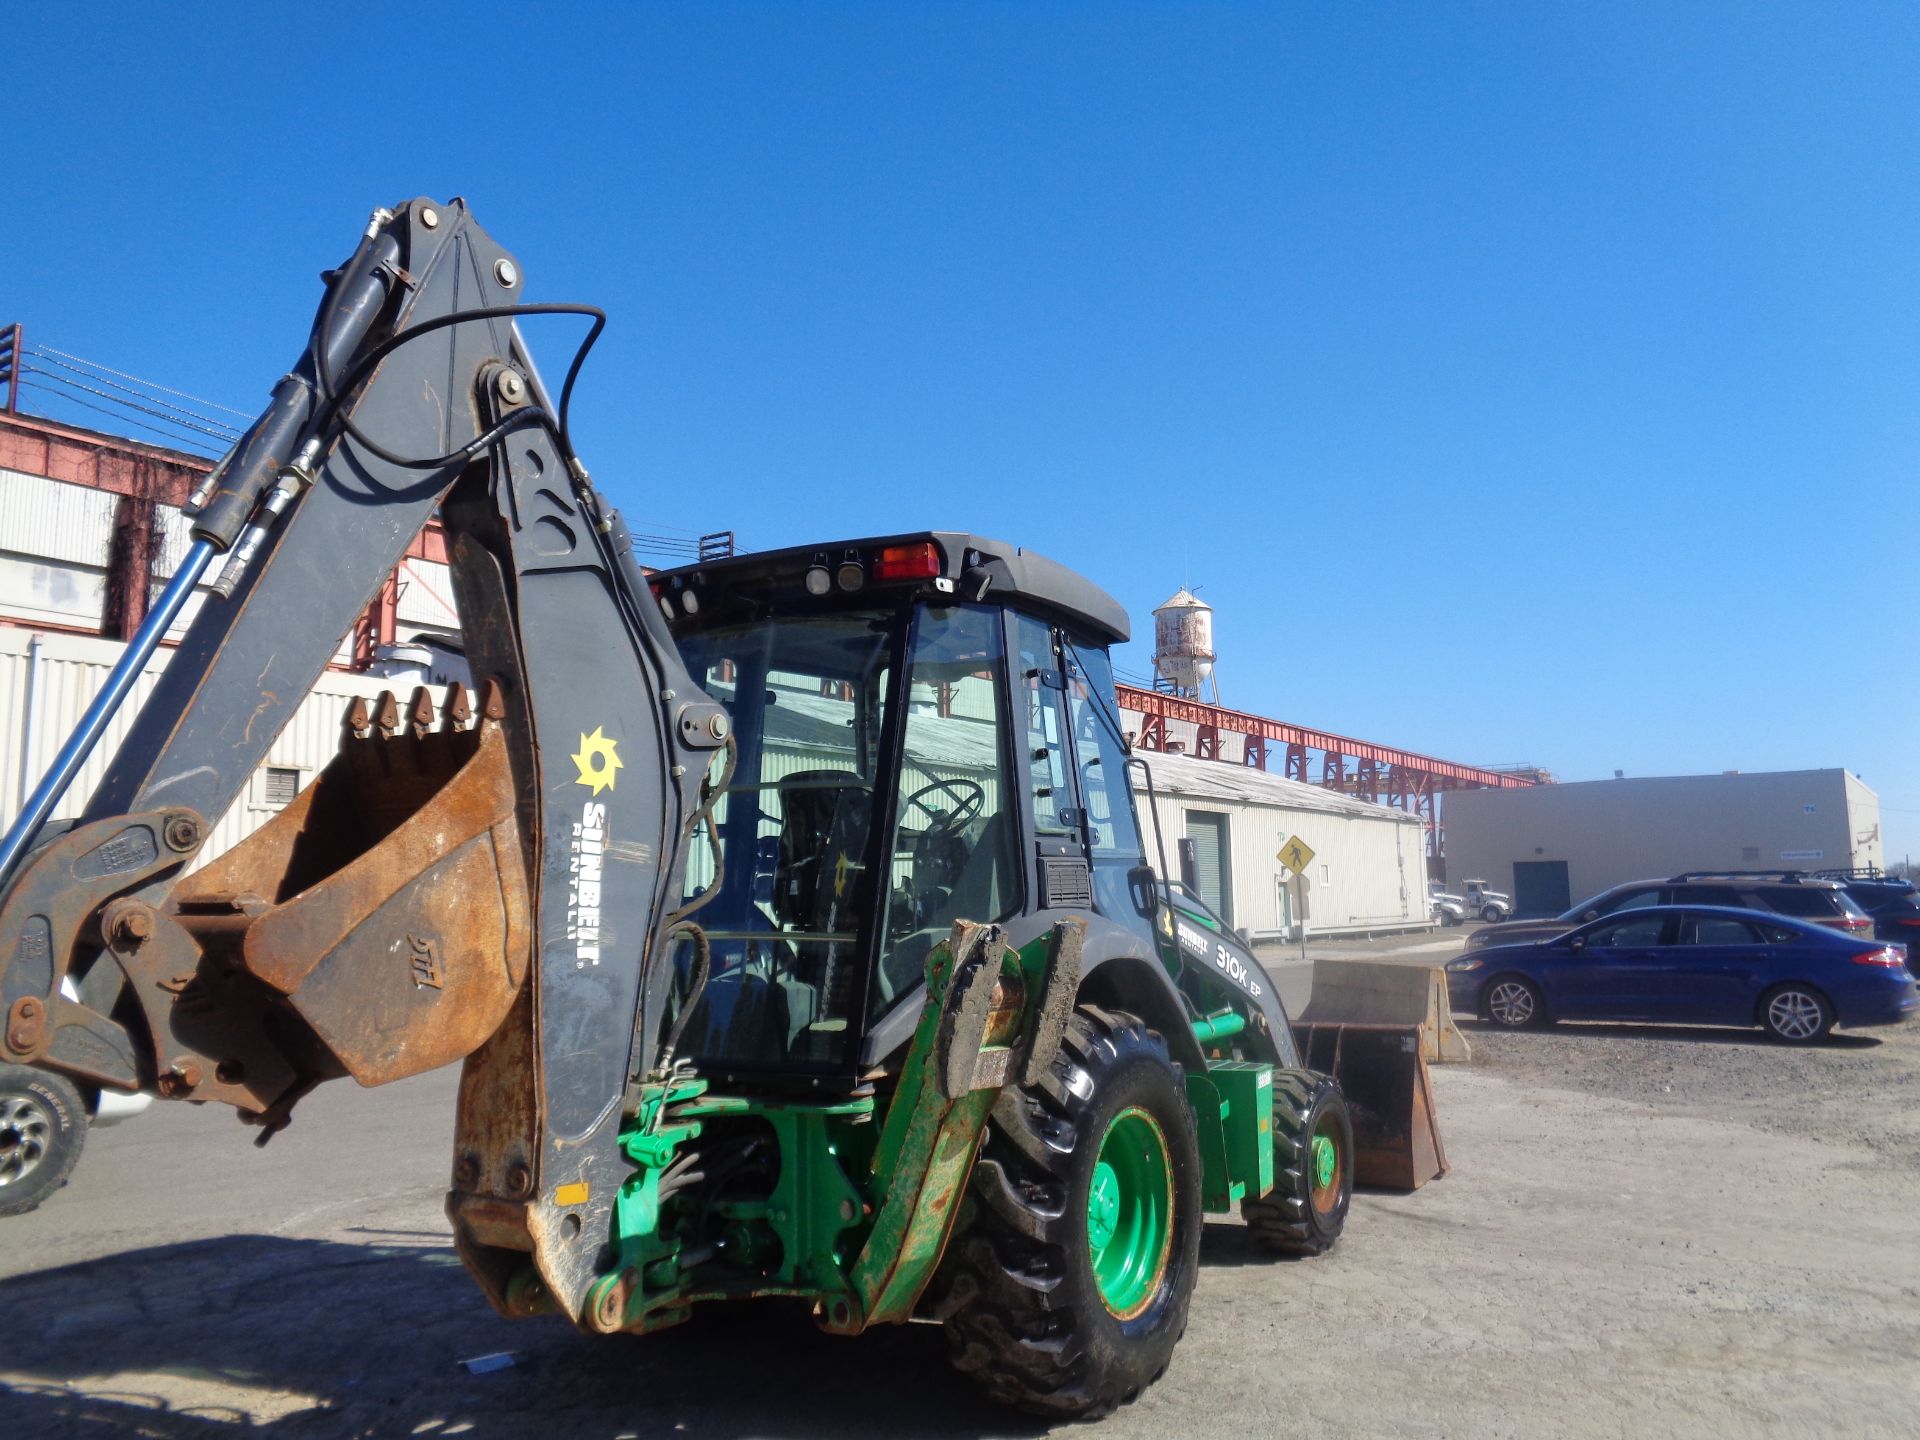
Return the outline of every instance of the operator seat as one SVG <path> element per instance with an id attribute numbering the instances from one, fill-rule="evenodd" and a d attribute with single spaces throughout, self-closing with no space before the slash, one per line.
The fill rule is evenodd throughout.
<path id="1" fill-rule="evenodd" d="M 890 1002 L 923 981 L 927 954 L 959 918 L 984 923 L 1004 919 L 1014 894 L 1011 816 L 1005 810 L 993 812 L 977 832 L 977 837 L 939 911 L 921 917 L 919 929 L 894 941 L 883 956 L 880 980 L 883 998 Z"/>
<path id="2" fill-rule="evenodd" d="M 986 923 L 1002 919 L 1008 907 L 1007 898 L 1012 890 L 1010 870 L 1010 817 L 1005 810 L 993 812 L 986 821 L 954 884 L 948 903 L 946 920 L 965 919 Z"/>
<path id="3" fill-rule="evenodd" d="M 871 826 L 872 787 L 850 771 L 812 770 L 784 776 L 777 782 L 782 810 L 780 842 L 772 906 L 776 918 L 789 928 L 810 933 L 847 929 Z"/>

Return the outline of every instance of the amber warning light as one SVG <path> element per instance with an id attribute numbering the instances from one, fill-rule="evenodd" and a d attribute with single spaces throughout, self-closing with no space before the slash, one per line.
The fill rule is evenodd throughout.
<path id="1" fill-rule="evenodd" d="M 890 581 L 938 577 L 944 573 L 944 558 L 938 546 L 932 542 L 921 542 L 916 544 L 884 547 L 878 554 L 873 565 L 873 577 L 879 581 Z"/>

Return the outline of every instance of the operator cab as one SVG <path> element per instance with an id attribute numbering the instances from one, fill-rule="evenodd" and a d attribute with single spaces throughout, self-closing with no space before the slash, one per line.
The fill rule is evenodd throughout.
<path id="1" fill-rule="evenodd" d="M 660 573 L 650 579 L 689 671 L 731 715 L 737 757 L 706 833 L 696 834 L 685 884 L 689 898 L 719 883 L 695 917 L 712 945 L 709 978 L 679 1047 L 706 1074 L 852 1079 L 885 1061 L 920 1009 L 927 956 L 958 918 L 997 923 L 1037 911 L 1098 911 L 1153 937 L 1129 896 L 1127 874 L 1142 861 L 1106 647 L 1128 636 L 1126 613 L 1109 595 L 1060 565 L 1004 543 L 947 531 L 751 554 Z M 675 957 L 683 983 L 693 970 L 689 943 Z"/>

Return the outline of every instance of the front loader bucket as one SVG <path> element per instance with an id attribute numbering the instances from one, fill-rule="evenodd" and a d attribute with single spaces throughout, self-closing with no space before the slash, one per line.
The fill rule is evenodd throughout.
<path id="1" fill-rule="evenodd" d="M 1310 1000 L 1297 1019 L 1310 1024 L 1414 1025 L 1420 1028 L 1422 1055 L 1431 1062 L 1467 1062 L 1472 1054 L 1467 1040 L 1453 1020 L 1444 971 L 1438 967 L 1321 959 L 1314 962 Z"/>
<path id="2" fill-rule="evenodd" d="M 1332 1076 L 1340 1083 L 1351 1112 L 1354 1131 L 1356 1184 L 1409 1192 L 1448 1172 L 1419 1025 L 1408 1024 L 1312 1023 L 1303 1019 L 1292 1027 L 1305 1066 Z"/>

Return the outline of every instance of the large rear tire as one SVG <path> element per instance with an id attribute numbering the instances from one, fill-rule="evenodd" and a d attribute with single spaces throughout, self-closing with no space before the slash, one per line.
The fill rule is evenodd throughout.
<path id="1" fill-rule="evenodd" d="M 86 1141 L 88 1127 L 87 1108 L 79 1090 L 63 1076 L 31 1067 L 0 1063 L 0 1217 L 31 1212 L 63 1184 L 76 1165 Z"/>
<path id="2" fill-rule="evenodd" d="M 1033 1086 L 1005 1090 L 995 1108 L 958 1231 L 948 1249 L 938 1287 L 953 1363 L 994 1400 L 1051 1418 L 1096 1418 L 1133 1399 L 1164 1372 L 1186 1325 L 1201 1236 L 1200 1167 L 1194 1125 L 1181 1075 L 1161 1037 L 1132 1015 L 1083 1007 L 1072 1016 L 1052 1072 Z"/>
<path id="3" fill-rule="evenodd" d="M 1274 1188 L 1265 1198 L 1242 1201 L 1242 1214 L 1256 1242 L 1274 1254 L 1317 1256 L 1332 1248 L 1343 1231 L 1351 1201 L 1353 1178 L 1353 1132 L 1350 1111 L 1336 1080 L 1305 1069 L 1277 1069 L 1273 1077 Z"/>

